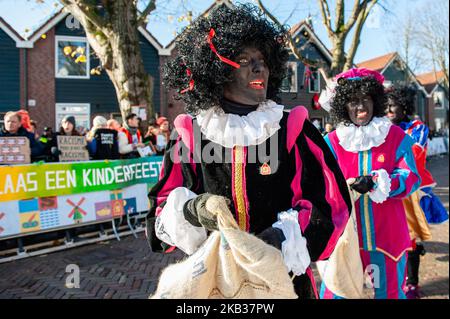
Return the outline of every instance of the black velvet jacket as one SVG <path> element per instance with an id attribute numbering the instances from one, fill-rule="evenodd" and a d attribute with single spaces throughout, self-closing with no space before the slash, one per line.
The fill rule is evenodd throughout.
<path id="1" fill-rule="evenodd" d="M 294 147 L 288 151 L 287 141 L 292 132 L 288 132 L 288 118 L 291 114 L 285 111 L 279 124 L 281 128 L 273 135 L 260 145 L 244 147 L 245 165 L 241 166 L 244 177 L 242 181 L 238 178 L 239 164 L 235 161 L 236 149 L 226 148 L 207 140 L 200 131 L 197 121 L 192 118 L 192 129 L 195 136 L 202 136 L 195 139 L 190 148 L 175 130 L 165 156 L 162 177 L 149 193 L 151 208 L 149 214 L 149 231 L 153 249 L 161 249 L 152 227 L 152 218 L 160 213 L 173 186 L 185 187 L 197 194 L 208 193 L 224 196 L 231 200 L 231 211 L 235 213 L 239 225 L 250 233 L 259 234 L 276 222 L 278 213 L 293 208 L 299 212 L 299 220 L 302 232 L 307 241 L 308 251 L 312 261 L 328 258 L 345 227 L 351 210 L 351 204 L 345 179 L 331 151 L 319 132 L 308 120 L 304 121 L 303 128 L 296 137 Z M 302 298 L 314 297 L 313 283 L 299 275 L 294 281 L 297 293 Z M 214 146 L 209 154 L 216 160 L 207 164 L 202 158 L 206 147 L 211 148 L 211 142 Z M 262 150 L 270 154 L 271 144 L 278 156 L 251 156 Z M 180 163 L 174 162 L 174 153 L 185 160 Z M 244 200 L 239 202 L 239 197 L 243 194 Z M 224 158 L 232 161 L 223 161 Z"/>

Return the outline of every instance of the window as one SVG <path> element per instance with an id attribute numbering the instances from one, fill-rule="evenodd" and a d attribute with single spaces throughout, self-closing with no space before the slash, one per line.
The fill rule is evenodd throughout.
<path id="1" fill-rule="evenodd" d="M 86 38 L 82 37 L 56 36 L 55 55 L 55 78 L 82 79 L 89 79 L 90 75 L 89 46 Z"/>
<path id="2" fill-rule="evenodd" d="M 313 70 L 312 68 L 308 81 L 309 89 L 309 93 L 320 93 L 320 74 L 318 70 Z"/>
<path id="3" fill-rule="evenodd" d="M 288 92 L 297 93 L 298 82 L 297 81 L 298 77 L 297 76 L 297 63 L 295 62 L 288 62 L 287 67 L 287 74 L 285 78 L 283 79 L 282 86 L 281 88 L 282 92 Z"/>
<path id="4" fill-rule="evenodd" d="M 56 122 L 55 131 L 58 131 L 61 126 L 61 122 L 64 117 L 68 115 L 70 116 L 74 116 L 76 121 L 76 128 L 82 127 L 86 129 L 90 129 L 90 104 L 86 103 L 87 104 L 81 103 L 56 103 Z"/>
<path id="5" fill-rule="evenodd" d="M 442 109 L 444 106 L 444 92 L 440 91 L 436 91 L 434 94 L 433 98 L 434 102 L 434 107 L 438 109 Z"/>

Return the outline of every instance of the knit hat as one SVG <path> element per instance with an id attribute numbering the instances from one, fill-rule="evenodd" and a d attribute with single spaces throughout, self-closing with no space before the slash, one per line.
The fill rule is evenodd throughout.
<path id="1" fill-rule="evenodd" d="M 96 116 L 93 120 L 93 126 L 96 127 L 105 127 L 107 126 L 107 122 L 106 118 L 105 118 L 102 116 Z"/>
<path id="2" fill-rule="evenodd" d="M 31 125 L 29 113 L 25 110 L 21 109 L 22 110 L 17 111 L 17 114 L 19 114 L 21 118 L 21 123 L 22 127 L 26 129 L 28 132 L 31 128 Z"/>
<path id="3" fill-rule="evenodd" d="M 160 117 L 156 120 L 156 124 L 159 126 L 161 125 L 166 121 L 167 121 L 169 120 L 165 117 Z"/>
<path id="4" fill-rule="evenodd" d="M 74 116 L 69 115 L 65 116 L 62 120 L 62 122 L 68 122 L 72 124 L 73 124 L 74 127 L 76 127 L 76 121 Z"/>

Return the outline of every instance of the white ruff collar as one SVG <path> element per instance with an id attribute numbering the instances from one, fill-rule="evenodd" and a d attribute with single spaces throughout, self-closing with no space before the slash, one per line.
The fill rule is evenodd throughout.
<path id="1" fill-rule="evenodd" d="M 353 124 L 348 125 L 340 124 L 337 126 L 336 133 L 339 139 L 339 144 L 347 151 L 355 153 L 368 150 L 374 147 L 377 147 L 384 143 L 387 135 L 392 124 L 388 118 L 384 117 L 374 117 L 370 123 L 364 126 L 357 126 Z"/>
<path id="2" fill-rule="evenodd" d="M 240 116 L 235 114 L 225 113 L 221 108 L 215 107 L 202 112 L 196 117 L 202 133 L 210 140 L 225 147 L 230 148 L 237 146 L 243 146 L 258 145 L 262 143 L 278 131 L 280 127 L 279 123 L 283 115 L 284 106 L 277 104 L 271 100 L 267 100 L 259 105 L 257 109 L 245 116 Z"/>

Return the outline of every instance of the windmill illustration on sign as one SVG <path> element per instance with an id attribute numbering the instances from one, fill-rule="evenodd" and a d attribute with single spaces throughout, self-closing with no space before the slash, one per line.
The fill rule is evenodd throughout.
<path id="1" fill-rule="evenodd" d="M 84 197 L 82 197 L 79 202 L 75 205 L 70 199 L 67 199 L 66 202 L 70 205 L 74 207 L 68 216 L 70 218 L 74 217 L 73 218 L 74 222 L 77 223 L 81 223 L 82 221 L 83 215 L 86 216 L 87 214 L 84 210 L 80 208 L 80 205 L 84 202 L 86 198 Z"/>

